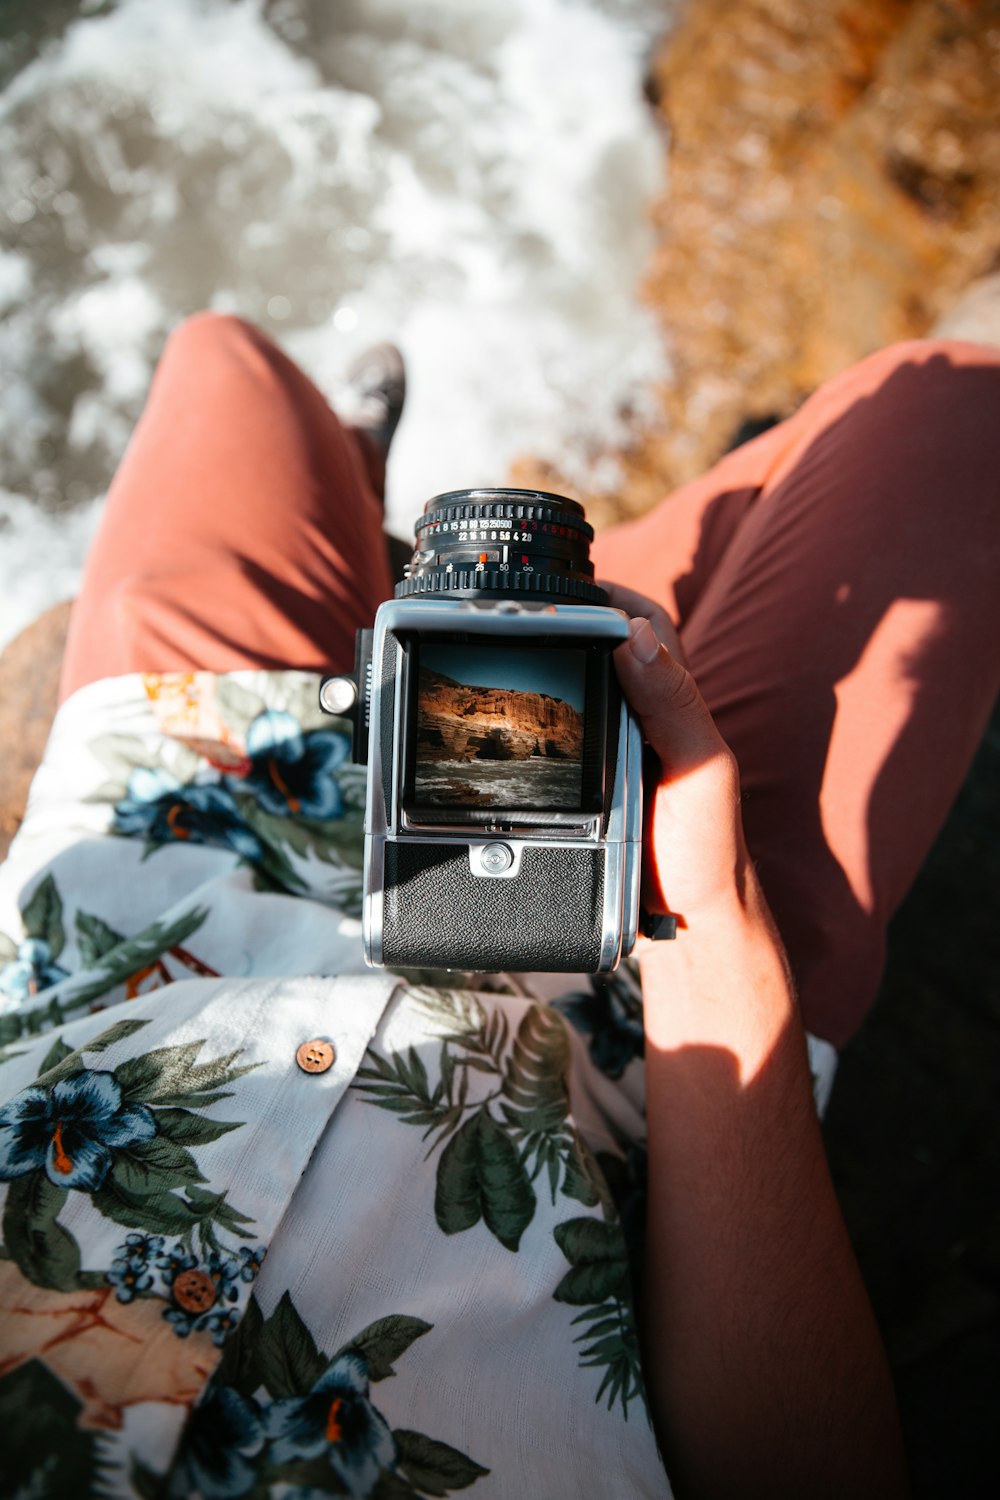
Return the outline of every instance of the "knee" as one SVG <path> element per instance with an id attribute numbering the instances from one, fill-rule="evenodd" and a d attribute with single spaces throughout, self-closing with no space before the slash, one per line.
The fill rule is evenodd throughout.
<path id="1" fill-rule="evenodd" d="M 885 378 L 905 369 L 924 388 L 942 391 L 953 385 L 955 374 L 968 371 L 985 372 L 988 377 L 1000 373 L 1000 346 L 953 338 L 930 337 L 896 342 L 872 355 L 864 362 Z"/>
<path id="2" fill-rule="evenodd" d="M 963 442 L 974 439 L 979 447 L 993 427 L 988 415 L 996 411 L 1000 395 L 1000 347 L 949 338 L 930 338 L 899 342 L 871 356 L 859 368 L 861 379 L 859 393 L 875 397 L 880 416 L 885 420 L 895 415 L 904 422 L 911 444 L 918 447 L 949 433 Z"/>
<path id="3" fill-rule="evenodd" d="M 221 354 L 229 357 L 233 352 L 250 347 L 259 348 L 265 341 L 264 337 L 254 325 L 235 315 L 204 310 L 183 319 L 169 335 L 162 359 L 196 358 L 200 361 Z"/>
<path id="4" fill-rule="evenodd" d="M 190 400 L 200 391 L 208 399 L 217 399 L 220 390 L 245 391 L 248 383 L 255 387 L 262 383 L 270 389 L 287 364 L 277 347 L 253 324 L 235 315 L 206 311 L 185 318 L 170 334 L 159 363 L 158 378 Z"/>

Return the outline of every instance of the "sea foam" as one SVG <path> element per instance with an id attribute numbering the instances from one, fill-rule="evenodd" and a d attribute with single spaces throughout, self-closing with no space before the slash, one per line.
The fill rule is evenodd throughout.
<path id="1" fill-rule="evenodd" d="M 648 204 L 662 186 L 663 145 L 640 89 L 646 53 L 666 24 L 663 5 L 644 0 L 368 0 L 322 7 L 298 0 L 122 0 L 76 20 L 10 81 L 0 96 L 0 209 L 9 248 L 0 258 L 0 351 L 5 391 L 0 424 L 0 644 L 57 596 L 73 591 L 101 496 L 129 437 L 166 335 L 182 317 L 207 305 L 251 317 L 281 341 L 337 404 L 345 365 L 365 344 L 391 336 L 407 356 L 410 394 L 388 473 L 388 522 L 405 536 L 428 495 L 465 484 L 502 483 L 519 453 L 549 459 L 585 490 L 614 488 L 617 474 L 598 457 L 624 435 L 623 414 L 652 411 L 651 387 L 669 374 L 656 323 L 638 302 L 637 287 L 650 246 Z"/>

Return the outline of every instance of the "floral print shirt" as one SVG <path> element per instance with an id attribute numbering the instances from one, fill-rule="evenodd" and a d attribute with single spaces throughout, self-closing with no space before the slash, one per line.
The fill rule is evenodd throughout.
<path id="1" fill-rule="evenodd" d="M 314 1499 L 327 1494 L 395 1500 L 470 1492 L 479 1498 L 660 1497 L 671 1493 L 646 1415 L 633 1310 L 630 1252 L 642 1237 L 642 1008 L 627 970 L 607 982 L 366 972 L 359 923 L 365 771 L 351 764 L 347 724 L 321 716 L 310 673 L 122 677 L 83 688 L 61 710 L 0 884 L 0 1495 Z"/>

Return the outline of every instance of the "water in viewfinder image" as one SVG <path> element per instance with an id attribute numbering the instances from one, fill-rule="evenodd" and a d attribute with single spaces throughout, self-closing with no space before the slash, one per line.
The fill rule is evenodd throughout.
<path id="1" fill-rule="evenodd" d="M 584 734 L 585 664 L 579 651 L 478 650 L 443 646 L 421 648 L 417 690 L 417 720 L 414 789 L 417 803 L 429 806 L 515 810 L 580 809 Z"/>

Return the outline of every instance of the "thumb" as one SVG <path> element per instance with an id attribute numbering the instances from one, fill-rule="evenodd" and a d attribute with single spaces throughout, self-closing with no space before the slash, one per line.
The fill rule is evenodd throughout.
<path id="1" fill-rule="evenodd" d="M 668 778 L 679 776 L 721 755 L 728 756 L 728 750 L 691 675 L 658 639 L 648 620 L 640 617 L 629 621 L 629 639 L 617 648 L 614 654 L 616 670 L 623 692 L 641 722 L 646 739 L 658 755 Z"/>

